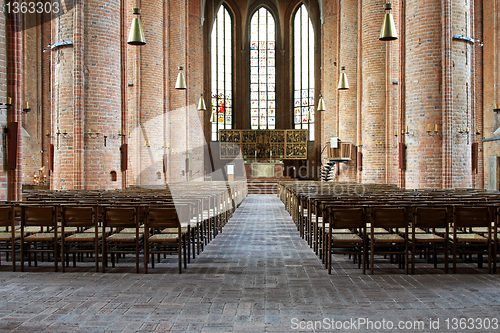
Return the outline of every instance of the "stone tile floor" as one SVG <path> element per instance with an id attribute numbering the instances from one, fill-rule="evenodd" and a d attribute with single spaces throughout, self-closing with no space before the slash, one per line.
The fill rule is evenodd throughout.
<path id="1" fill-rule="evenodd" d="M 11 272 L 5 261 L 0 272 L 0 331 L 5 332 L 270 332 L 313 332 L 352 331 L 385 332 L 395 331 L 448 332 L 460 331 L 481 332 L 500 331 L 500 275 L 491 275 L 467 266 L 461 267 L 464 274 L 444 274 L 438 269 L 420 269 L 418 275 L 408 275 L 393 266 L 380 263 L 375 275 L 363 275 L 351 261 L 342 256 L 335 256 L 333 275 L 329 275 L 313 252 L 299 236 L 291 219 L 278 199 L 273 195 L 250 195 L 236 211 L 224 229 L 188 267 L 181 275 L 177 274 L 176 259 L 169 258 L 147 274 L 135 274 L 134 265 L 122 263 L 104 274 L 93 272 L 93 266 L 69 268 L 67 273 L 52 272 L 53 264 L 46 263 L 27 272 Z M 489 329 L 478 327 L 489 323 Z M 399 329 L 400 323 L 406 327 Z"/>

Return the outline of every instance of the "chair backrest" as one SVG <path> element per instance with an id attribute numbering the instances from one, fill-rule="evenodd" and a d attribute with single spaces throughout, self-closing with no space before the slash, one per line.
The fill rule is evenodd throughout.
<path id="1" fill-rule="evenodd" d="M 175 207 L 148 207 L 146 214 L 147 218 L 146 219 L 146 226 L 152 229 L 175 228 L 180 228 L 180 224 Z"/>
<path id="2" fill-rule="evenodd" d="M 448 212 L 447 207 L 418 207 L 415 209 L 414 220 L 414 227 L 427 228 L 444 228 L 448 227 Z"/>
<path id="3" fill-rule="evenodd" d="M 407 215 L 407 211 L 405 207 L 396 208 L 388 207 L 372 207 L 372 211 L 371 218 L 372 227 L 391 228 L 404 228 L 408 226 Z"/>
<path id="4" fill-rule="evenodd" d="M 21 226 L 38 226 L 57 227 L 56 207 L 52 206 L 21 206 Z"/>
<path id="5" fill-rule="evenodd" d="M 8 205 L 2 206 L 4 205 L 0 206 L 0 226 L 4 226 L 13 228 L 14 226 L 14 211 L 13 206 Z"/>
<path id="6" fill-rule="evenodd" d="M 485 206 L 486 207 L 475 207 L 456 206 L 454 209 L 454 228 L 467 227 L 491 227 L 492 220 L 490 217 L 490 208 Z"/>
<path id="7" fill-rule="evenodd" d="M 126 206 L 122 207 L 104 207 L 103 213 L 104 217 L 104 227 L 123 228 L 134 228 L 138 226 L 137 211 L 135 207 Z"/>
<path id="8" fill-rule="evenodd" d="M 63 226 L 70 227 L 96 227 L 95 211 L 94 207 L 90 206 L 62 206 L 62 220 Z"/>
<path id="9" fill-rule="evenodd" d="M 340 229 L 363 228 L 366 226 L 365 211 L 363 208 L 340 208 L 336 207 L 330 210 L 330 228 L 335 229 Z"/>

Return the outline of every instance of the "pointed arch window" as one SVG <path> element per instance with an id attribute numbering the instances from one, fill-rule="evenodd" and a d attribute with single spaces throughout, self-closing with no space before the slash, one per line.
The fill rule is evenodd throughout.
<path id="1" fill-rule="evenodd" d="M 232 45 L 233 40 L 232 19 L 225 5 L 221 5 L 216 15 L 212 29 L 211 40 L 211 99 L 212 111 L 216 116 L 211 118 L 212 126 L 212 141 L 218 141 L 218 131 L 221 129 L 231 129 L 233 124 L 232 91 L 233 84 L 232 79 L 233 62 Z"/>
<path id="2" fill-rule="evenodd" d="M 269 10 L 264 7 L 260 7 L 253 15 L 250 22 L 250 95 L 251 129 L 276 129 L 276 70 L 275 63 L 276 59 L 275 50 L 275 21 Z"/>
<path id="3" fill-rule="evenodd" d="M 293 21 L 293 54 L 294 100 L 294 129 L 308 129 L 308 139 L 314 142 L 315 135 L 314 131 L 315 113 L 315 102 L 314 98 L 315 92 L 314 79 L 314 33 L 312 23 L 305 5 L 301 4 L 295 13 Z"/>

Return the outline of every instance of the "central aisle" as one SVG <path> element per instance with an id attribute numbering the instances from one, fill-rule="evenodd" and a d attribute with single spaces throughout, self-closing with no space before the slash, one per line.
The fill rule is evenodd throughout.
<path id="1" fill-rule="evenodd" d="M 446 331 L 443 326 L 446 318 L 496 318 L 500 310 L 500 275 L 477 274 L 459 275 L 417 275 L 393 274 L 365 275 L 341 255 L 334 260 L 334 274 L 329 275 L 306 242 L 301 239 L 283 205 L 275 195 L 250 195 L 243 202 L 223 230 L 189 266 L 178 275 L 176 258 L 170 258 L 148 274 L 122 273 L 96 273 L 89 269 L 64 273 L 45 272 L 41 273 L 0 272 L 0 331 L 93 332 L 291 332 L 300 326 L 306 328 L 303 332 L 312 332 L 311 323 L 321 322 L 323 326 L 316 326 L 316 332 L 331 332 L 324 323 L 332 324 L 332 320 L 349 321 L 364 318 L 374 321 L 407 322 L 424 322 L 424 329 L 415 331 L 429 331 L 429 319 L 441 319 L 440 331 Z M 351 331 L 364 331 L 360 327 Z"/>

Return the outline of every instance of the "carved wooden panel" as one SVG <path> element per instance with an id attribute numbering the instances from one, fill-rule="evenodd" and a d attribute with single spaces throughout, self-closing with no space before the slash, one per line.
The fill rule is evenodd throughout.
<path id="1" fill-rule="evenodd" d="M 220 152 L 220 159 L 235 159 L 240 153 L 249 160 L 254 159 L 307 159 L 307 130 L 299 129 L 301 130 L 219 130 Z"/>

